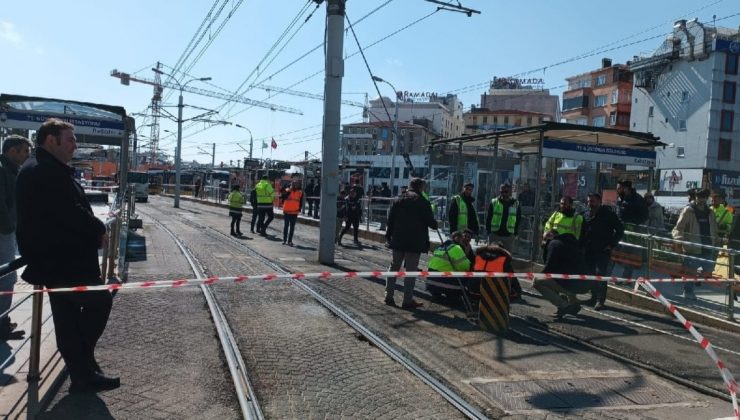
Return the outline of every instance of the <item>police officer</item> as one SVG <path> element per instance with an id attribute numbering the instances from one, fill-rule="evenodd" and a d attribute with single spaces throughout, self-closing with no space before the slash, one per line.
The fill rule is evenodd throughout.
<path id="1" fill-rule="evenodd" d="M 474 199 L 472 196 L 474 184 L 466 182 L 461 193 L 452 197 L 448 213 L 450 232 L 459 231 L 463 231 L 467 229 L 471 230 L 476 236 L 479 231 L 479 225 L 477 215 L 473 205 Z"/>
<path id="2" fill-rule="evenodd" d="M 469 243 L 470 236 L 467 237 L 467 242 L 465 232 L 457 231 L 451 234 L 449 239 L 436 248 L 429 260 L 428 266 L 429 271 L 444 272 L 455 272 L 470 271 L 471 267 L 471 262 L 475 258 Z M 457 280 L 453 278 L 436 278 L 427 280 L 426 285 L 427 290 L 435 297 L 440 297 L 446 290 L 457 289 Z"/>
<path id="3" fill-rule="evenodd" d="M 258 214 L 257 231 L 262 237 L 267 236 L 266 232 L 269 225 L 274 217 L 273 207 L 274 193 L 274 189 L 270 184 L 268 175 L 264 175 L 255 187 L 256 193 Z"/>

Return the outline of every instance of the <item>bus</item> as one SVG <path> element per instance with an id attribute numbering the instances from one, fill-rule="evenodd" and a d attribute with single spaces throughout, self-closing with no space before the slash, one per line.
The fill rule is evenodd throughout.
<path id="1" fill-rule="evenodd" d="M 127 180 L 129 185 L 134 185 L 134 197 L 135 201 L 148 202 L 149 176 L 147 172 L 138 172 L 130 171 L 127 175 Z"/>

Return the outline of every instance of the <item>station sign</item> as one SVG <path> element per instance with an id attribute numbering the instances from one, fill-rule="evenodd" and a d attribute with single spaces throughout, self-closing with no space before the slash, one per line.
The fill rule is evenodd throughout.
<path id="1" fill-rule="evenodd" d="M 57 118 L 63 121 L 73 124 L 75 127 L 75 134 L 105 137 L 121 138 L 124 134 L 125 130 L 124 122 L 112 120 L 94 118 L 86 116 L 30 111 L 25 110 L 17 111 L 13 110 L 0 113 L 0 126 L 4 127 L 31 130 L 38 130 L 41 124 L 50 118 Z"/>
<path id="2" fill-rule="evenodd" d="M 548 157 L 564 159 L 631 165 L 647 167 L 654 167 L 656 164 L 656 152 L 652 150 L 631 149 L 619 147 L 579 143 L 556 140 L 544 139 L 542 157 Z"/>

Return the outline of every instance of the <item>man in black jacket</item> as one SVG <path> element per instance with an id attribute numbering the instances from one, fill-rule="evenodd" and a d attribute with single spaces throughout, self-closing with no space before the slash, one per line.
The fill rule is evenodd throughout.
<path id="1" fill-rule="evenodd" d="M 15 260 L 17 251 L 16 237 L 15 233 L 17 223 L 16 200 L 16 182 L 19 166 L 23 164 L 30 154 L 31 142 L 24 137 L 17 135 L 11 135 L 6 138 L 2 145 L 2 154 L 0 158 L 0 264 L 5 264 Z M 17 323 L 11 322 L 9 315 L 2 315 L 10 309 L 13 299 L 13 295 L 0 295 L 0 340 L 23 338 L 24 330 L 15 330 Z M 18 276 L 14 271 L 0 278 L 0 292 L 12 292 Z"/>
<path id="2" fill-rule="evenodd" d="M 418 271 L 418 265 L 421 253 L 429 252 L 429 228 L 437 229 L 438 225 L 434 218 L 429 202 L 421 195 L 424 188 L 424 181 L 419 178 L 413 178 L 409 184 L 409 190 L 392 204 L 389 214 L 386 238 L 393 252 L 392 261 L 389 271 L 398 271 L 403 263 L 404 271 Z M 404 293 L 402 305 L 402 309 L 413 309 L 423 305 L 420 302 L 413 300 L 413 292 L 416 278 L 407 276 L 404 279 Z M 388 277 L 386 281 L 385 298 L 385 304 L 395 306 L 394 296 L 396 277 Z"/>
<path id="3" fill-rule="evenodd" d="M 597 193 L 590 193 L 587 199 L 588 209 L 584 215 L 584 223 L 580 239 L 581 245 L 584 250 L 584 267 L 586 274 L 593 275 L 610 276 L 608 269 L 612 251 L 619 243 L 624 233 L 624 226 L 610 208 L 602 205 L 601 195 Z M 588 303 L 594 306 L 594 309 L 599 310 L 603 309 L 607 291 L 607 283 L 602 281 L 593 281 L 591 291 L 592 297 Z"/>
<path id="4" fill-rule="evenodd" d="M 43 123 L 37 133 L 37 145 L 36 158 L 27 160 L 20 170 L 17 182 L 18 244 L 21 255 L 28 263 L 21 277 L 31 284 L 42 285 L 48 288 L 103 284 L 98 259 L 98 249 L 107 245 L 108 239 L 105 226 L 94 214 L 82 188 L 74 177 L 74 169 L 67 165 L 77 148 L 73 125 L 53 118 Z M 48 293 L 54 322 L 57 345 L 69 372 L 72 392 L 105 390 L 120 387 L 120 379 L 104 376 L 94 357 L 95 346 L 106 326 L 112 304 L 111 294 L 106 291 Z"/>

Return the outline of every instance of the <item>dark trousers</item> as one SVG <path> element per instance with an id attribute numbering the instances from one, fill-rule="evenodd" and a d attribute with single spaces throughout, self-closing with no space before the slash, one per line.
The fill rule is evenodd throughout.
<path id="1" fill-rule="evenodd" d="M 354 218 L 348 218 L 345 224 L 344 228 L 340 234 L 340 238 L 349 231 L 352 226 L 353 230 L 354 241 L 358 241 L 358 232 L 360 220 L 359 216 Z"/>
<path id="2" fill-rule="evenodd" d="M 242 216 L 241 212 L 230 212 L 231 218 L 231 226 L 230 224 L 232 234 L 237 233 L 241 233 L 240 228 L 240 224 Z"/>
<path id="3" fill-rule="evenodd" d="M 257 222 L 259 214 L 259 209 L 255 207 L 252 209 L 251 226 L 250 230 L 253 234 L 254 232 L 255 226 Z"/>
<path id="4" fill-rule="evenodd" d="M 297 214 L 284 214 L 283 242 L 292 243 L 292 239 L 294 234 L 295 226 L 298 216 Z"/>
<path id="5" fill-rule="evenodd" d="M 609 265 L 611 258 L 610 252 L 593 253 L 586 253 L 584 261 L 586 274 L 591 275 L 609 276 Z M 592 300 L 603 304 L 605 302 L 607 293 L 607 282 L 603 281 L 592 281 L 591 292 Z"/>
<path id="6" fill-rule="evenodd" d="M 112 295 L 107 291 L 95 291 L 91 292 L 48 293 L 54 322 L 57 346 L 69 372 L 71 381 L 84 380 L 93 374 L 94 351 L 97 343 L 105 329 L 112 306 Z"/>
<path id="7" fill-rule="evenodd" d="M 266 231 L 274 216 L 273 207 L 268 207 L 270 208 L 264 207 L 266 208 L 258 208 L 258 213 L 259 213 L 258 217 L 257 228 L 258 232 L 262 233 L 266 233 Z"/>
<path id="8" fill-rule="evenodd" d="M 313 213 L 312 217 L 316 219 L 320 218 L 319 217 L 320 200 L 314 199 L 313 202 Z"/>

